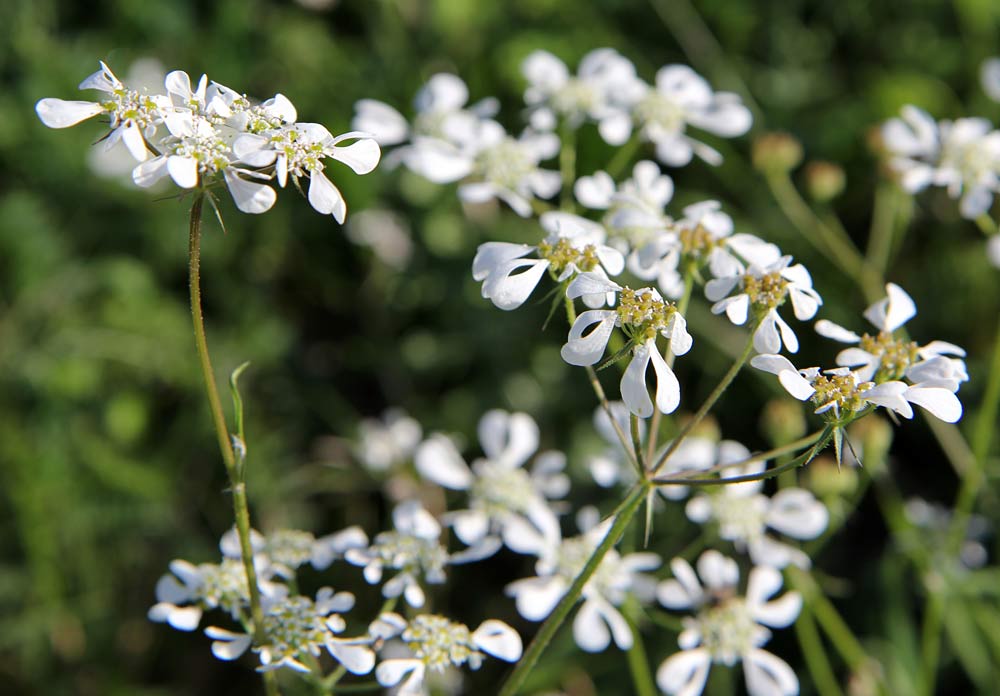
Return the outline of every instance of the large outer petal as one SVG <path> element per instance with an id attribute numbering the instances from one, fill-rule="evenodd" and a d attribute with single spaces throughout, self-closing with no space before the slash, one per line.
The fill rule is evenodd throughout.
<path id="1" fill-rule="evenodd" d="M 605 350 L 616 321 L 617 313 L 612 310 L 588 310 L 579 315 L 570 330 L 567 343 L 562 347 L 560 354 L 565 361 L 572 365 L 583 366 L 592 365 L 599 361 Z M 596 328 L 583 335 L 596 323 Z"/>
<path id="2" fill-rule="evenodd" d="M 419 445 L 415 453 L 414 461 L 417 471 L 425 478 L 444 487 L 455 490 L 465 490 L 471 487 L 474 477 L 471 471 L 450 439 L 440 434 L 435 434 Z"/>
<path id="3" fill-rule="evenodd" d="M 656 674 L 656 683 L 662 691 L 673 696 L 700 696 L 705 686 L 711 664 L 711 656 L 705 648 L 698 648 L 693 650 L 686 650 L 677 653 L 666 659 L 659 667 Z"/>
<path id="4" fill-rule="evenodd" d="M 104 111 L 103 107 L 97 103 L 82 101 L 69 101 L 56 98 L 44 98 L 37 102 L 35 108 L 38 117 L 47 127 L 59 129 L 73 126 Z"/>
<path id="5" fill-rule="evenodd" d="M 323 214 L 332 214 L 338 223 L 343 223 L 347 212 L 346 202 L 339 190 L 325 175 L 322 171 L 315 171 L 311 173 L 308 194 L 309 201 L 315 210 Z"/>
<path id="6" fill-rule="evenodd" d="M 753 649 L 743 656 L 744 672 L 748 692 L 750 696 L 793 696 L 799 692 L 799 682 L 794 672 L 789 665 L 775 655 L 760 649 Z"/>
<path id="7" fill-rule="evenodd" d="M 229 191 L 238 209 L 248 214 L 260 214 L 270 209 L 276 201 L 277 195 L 271 187 L 258 182 L 249 181 L 240 177 L 228 168 L 224 172 L 224 177 Z"/>

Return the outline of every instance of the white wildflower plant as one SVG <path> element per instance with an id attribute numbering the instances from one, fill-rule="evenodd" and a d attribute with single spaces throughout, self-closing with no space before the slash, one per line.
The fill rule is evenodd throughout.
<path id="1" fill-rule="evenodd" d="M 769 566 L 755 566 L 749 573 L 745 595 L 738 594 L 739 568 L 735 561 L 714 550 L 708 550 L 697 561 L 697 573 L 686 560 L 677 557 L 670 563 L 674 578 L 663 582 L 657 587 L 657 598 L 662 605 L 673 610 L 691 609 L 695 615 L 683 619 L 684 628 L 677 640 L 682 651 L 667 658 L 656 672 L 656 683 L 665 694 L 691 696 L 702 694 L 713 662 L 730 667 L 741 661 L 748 693 L 752 696 L 791 696 L 798 693 L 800 683 L 792 668 L 778 657 L 762 649 L 771 637 L 770 629 L 789 626 L 799 614 L 802 604 L 801 596 L 795 592 L 787 592 L 777 599 L 769 599 L 782 588 L 782 577 L 779 571 Z"/>
<path id="2" fill-rule="evenodd" d="M 150 94 L 127 87 L 102 61 L 100 70 L 86 78 L 79 86 L 81 90 L 97 90 L 108 95 L 103 101 L 93 102 L 43 98 L 36 105 L 36 113 L 46 126 L 63 129 L 100 115 L 108 116 L 110 129 L 104 140 L 108 149 L 121 140 L 136 161 L 132 176 L 136 185 L 145 189 L 168 177 L 183 191 L 209 191 L 224 183 L 239 211 L 256 214 L 268 211 L 276 201 L 276 191 L 268 184 L 275 179 L 282 188 L 290 175 L 297 184 L 300 178 L 310 179 L 308 197 L 314 208 L 343 222 L 346 214 L 346 201 L 324 172 L 326 157 L 344 163 L 360 175 L 372 171 L 380 159 L 379 145 L 367 133 L 353 132 L 334 137 L 320 124 L 296 122 L 297 112 L 288 98 L 280 94 L 260 104 L 202 75 L 195 88 L 186 72 L 174 70 L 166 75 L 163 94 Z M 355 141 L 349 145 L 340 144 L 347 140 Z"/>

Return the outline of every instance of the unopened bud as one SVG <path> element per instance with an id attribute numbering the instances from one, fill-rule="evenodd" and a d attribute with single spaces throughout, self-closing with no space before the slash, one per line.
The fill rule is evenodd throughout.
<path id="1" fill-rule="evenodd" d="M 752 159 L 754 167 L 765 174 L 775 174 L 786 173 L 796 168 L 801 162 L 803 158 L 803 148 L 799 141 L 791 134 L 780 132 L 774 132 L 762 135 L 755 139 L 752 148 Z"/>
<path id="2" fill-rule="evenodd" d="M 838 497 L 847 496 L 854 491 L 858 483 L 858 477 L 856 468 L 845 463 L 839 467 L 833 456 L 823 455 L 812 461 L 806 469 L 807 481 L 807 487 L 821 498 Z"/>
<path id="3" fill-rule="evenodd" d="M 862 464 L 873 476 L 883 469 L 887 461 L 889 451 L 893 438 L 893 429 L 889 422 L 880 416 L 869 415 L 850 427 L 849 436 L 855 445 L 860 444 L 861 451 L 857 452 Z"/>
<path id="4" fill-rule="evenodd" d="M 843 192 L 846 184 L 846 176 L 844 171 L 840 166 L 830 162 L 820 161 L 813 161 L 806 166 L 805 173 L 806 189 L 811 198 L 820 203 L 825 203 L 831 201 Z"/>
<path id="5" fill-rule="evenodd" d="M 800 403 L 787 399 L 770 400 L 765 406 L 761 414 L 760 426 L 768 441 L 774 447 L 779 447 L 792 442 L 806 434 L 807 425 Z"/>

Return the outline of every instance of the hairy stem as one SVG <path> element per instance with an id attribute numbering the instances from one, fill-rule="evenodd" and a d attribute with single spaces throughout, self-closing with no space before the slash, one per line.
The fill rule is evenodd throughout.
<path id="1" fill-rule="evenodd" d="M 202 214 L 204 195 L 200 193 L 195 198 L 190 215 L 189 254 L 189 283 L 191 312 L 196 346 L 219 448 L 230 480 L 235 522 L 239 538 L 243 564 L 248 584 L 255 642 L 260 645 L 262 637 L 263 613 L 250 540 L 250 522 L 243 468 L 238 462 L 232 447 L 210 359 L 204 325 L 201 301 L 200 272 L 200 247 Z M 268 696 L 279 694 L 275 672 L 264 672 L 264 679 Z"/>
<path id="2" fill-rule="evenodd" d="M 501 688 L 498 696 L 514 696 L 518 691 L 557 631 L 565 621 L 570 611 L 579 599 L 584 587 L 599 566 L 604 557 L 619 539 L 645 499 L 650 484 L 644 482 L 636 486 L 623 502 L 614 516 L 613 524 L 604 538 L 589 558 L 585 566 L 539 630 L 522 657 Z"/>

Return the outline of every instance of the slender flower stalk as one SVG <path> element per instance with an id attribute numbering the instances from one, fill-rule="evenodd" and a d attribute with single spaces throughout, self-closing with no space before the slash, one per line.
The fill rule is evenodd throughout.
<path id="1" fill-rule="evenodd" d="M 189 246 L 189 282 L 191 311 L 196 345 L 207 395 L 219 446 L 231 485 L 235 521 L 239 539 L 243 564 L 247 579 L 255 637 L 259 643 L 263 617 L 260 593 L 253 560 L 254 554 L 250 538 L 250 521 L 242 459 L 238 462 L 230 439 L 211 363 L 205 331 L 201 301 L 200 270 L 200 249 L 202 212 L 205 193 L 198 193 L 191 208 Z M 267 693 L 272 696 L 279 693 L 274 672 L 264 672 Z"/>
<path id="2" fill-rule="evenodd" d="M 498 696 L 513 696 L 517 693 L 525 680 L 579 598 L 585 586 L 599 566 L 604 557 L 618 541 L 645 499 L 650 487 L 646 481 L 635 487 L 623 502 L 614 516 L 614 521 L 607 534 L 595 550 L 580 573 L 542 626 L 501 688 Z"/>
<path id="3" fill-rule="evenodd" d="M 741 369 L 749 359 L 753 350 L 753 338 L 756 326 L 752 326 L 750 337 L 741 354 L 723 377 L 715 388 L 695 414 L 685 425 L 650 470 L 650 475 L 655 475 L 676 450 L 691 431 L 701 422 L 725 391 Z"/>

